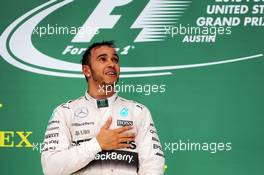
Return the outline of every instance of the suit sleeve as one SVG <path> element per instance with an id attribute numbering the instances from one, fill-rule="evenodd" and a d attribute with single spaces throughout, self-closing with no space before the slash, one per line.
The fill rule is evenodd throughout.
<path id="1" fill-rule="evenodd" d="M 79 170 L 88 164 L 94 159 L 96 154 L 101 151 L 101 148 L 95 137 L 86 142 L 83 142 L 78 145 L 72 145 L 72 141 L 70 131 L 66 121 L 65 114 L 65 110 L 69 109 L 61 109 L 59 108 L 53 112 L 52 116 L 47 127 L 44 140 L 42 149 L 41 160 L 43 171 L 45 175 L 60 175 L 71 174 Z"/>
<path id="2" fill-rule="evenodd" d="M 139 166 L 139 169 L 138 174 L 141 175 L 163 175 L 164 173 L 164 166 L 165 160 L 159 138 L 156 130 L 150 113 L 148 109 L 146 107 L 142 109 L 142 121 L 139 128 L 138 133 L 136 140 L 138 143 Z"/>

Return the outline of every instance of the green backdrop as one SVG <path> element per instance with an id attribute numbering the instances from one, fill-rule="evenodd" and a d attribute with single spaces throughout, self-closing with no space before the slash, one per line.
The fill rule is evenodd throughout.
<path id="1" fill-rule="evenodd" d="M 263 52 L 264 2 L 242 0 L 237 2 L 225 2 L 210 0 L 196 1 L 158 0 L 110 1 L 106 2 L 97 0 L 54 1 L 34 0 L 24 1 L 14 0 L 12 1 L 3 1 L 1 7 L 0 69 L 1 73 L 0 80 L 1 84 L 0 107 L 0 160 L 1 174 L 42 174 L 39 145 L 42 141 L 48 120 L 54 108 L 65 101 L 77 98 L 83 95 L 86 89 L 86 82 L 77 66 L 81 58 L 81 53 L 76 53 L 96 41 L 114 39 L 121 59 L 122 73 L 120 85 L 132 85 L 145 88 L 145 91 L 139 90 L 132 92 L 125 91 L 119 92 L 120 96 L 140 102 L 149 107 L 161 140 L 166 159 L 165 175 L 193 175 L 197 174 L 232 175 L 258 175 L 263 174 L 264 153 L 263 149 L 264 95 L 264 59 Z M 83 26 L 86 21 L 99 26 L 97 33 L 89 39 L 85 38 L 78 41 L 72 41 L 76 34 L 73 29 Z M 47 28 L 47 26 L 72 28 L 72 33 L 67 34 L 57 33 L 40 35 L 39 27 Z M 180 27 L 199 30 L 204 33 L 179 33 Z M 215 36 L 212 42 L 190 39 L 202 37 Z M 225 33 L 207 33 L 209 29 L 214 30 L 223 30 Z M 65 50 L 68 46 L 76 49 L 69 52 Z M 63 62 L 53 63 L 47 57 Z M 109 16 L 120 15 L 115 21 Z M 19 143 L 23 137 L 28 143 L 22 142 L 19 148 Z M 212 15 L 208 9 L 215 9 Z M 240 19 L 239 23 L 230 21 Z M 150 91 L 148 87 L 157 87 Z M 96 30 L 93 25 L 90 29 Z M 26 138 L 27 132 L 31 132 Z M 34 27 L 35 32 L 31 33 Z M 166 89 L 161 90 L 161 86 Z"/>

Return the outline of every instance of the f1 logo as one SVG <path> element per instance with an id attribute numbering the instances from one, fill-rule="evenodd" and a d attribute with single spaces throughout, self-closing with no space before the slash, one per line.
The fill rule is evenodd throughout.
<path id="1" fill-rule="evenodd" d="M 123 6 L 133 1 L 134 0 L 101 0 L 97 6 L 78 32 L 76 36 L 73 38 L 72 42 L 90 42 L 92 39 L 97 33 L 100 28 L 110 29 L 114 27 L 114 26 L 118 21 L 120 19 L 121 15 L 110 15 L 114 8 L 119 6 Z M 88 31 L 90 32 L 86 32 L 87 27 L 93 29 Z"/>

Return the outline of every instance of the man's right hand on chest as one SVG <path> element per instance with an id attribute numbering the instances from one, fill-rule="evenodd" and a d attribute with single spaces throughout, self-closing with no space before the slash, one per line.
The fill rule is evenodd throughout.
<path id="1" fill-rule="evenodd" d="M 103 126 L 100 130 L 100 131 L 96 137 L 97 140 L 100 145 L 102 150 L 109 150 L 125 148 L 129 148 L 130 146 L 129 142 L 134 141 L 135 139 L 135 134 L 132 132 L 126 132 L 134 128 L 131 126 L 125 126 L 115 129 L 112 130 L 110 129 L 109 128 L 112 122 L 112 118 L 110 116 Z"/>

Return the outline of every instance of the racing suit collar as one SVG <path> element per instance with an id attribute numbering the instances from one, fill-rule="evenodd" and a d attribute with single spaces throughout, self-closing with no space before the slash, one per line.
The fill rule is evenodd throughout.
<path id="1" fill-rule="evenodd" d="M 112 96 L 105 99 L 96 99 L 89 95 L 88 91 L 86 91 L 85 94 L 85 99 L 95 106 L 96 108 L 100 108 L 105 107 L 112 106 L 112 105 L 116 100 L 118 98 L 117 93 L 114 93 Z"/>

